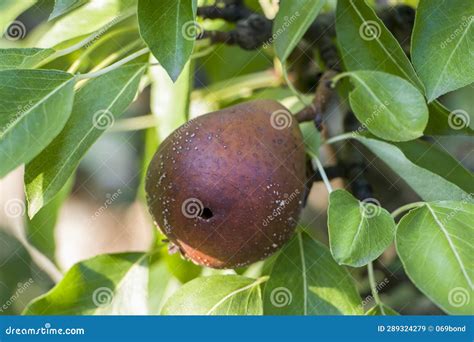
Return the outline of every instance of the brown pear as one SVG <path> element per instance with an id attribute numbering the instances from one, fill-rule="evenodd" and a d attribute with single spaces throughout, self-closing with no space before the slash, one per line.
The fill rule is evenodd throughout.
<path id="1" fill-rule="evenodd" d="M 147 171 L 146 187 L 148 206 L 156 224 L 172 243 L 177 246 L 184 256 L 198 264 L 214 268 L 237 268 L 266 258 L 283 246 L 292 237 L 301 209 L 305 180 L 305 153 L 301 131 L 288 110 L 277 102 L 270 100 L 258 100 L 230 107 L 195 118 L 177 129 L 163 142 L 154 156 Z"/>

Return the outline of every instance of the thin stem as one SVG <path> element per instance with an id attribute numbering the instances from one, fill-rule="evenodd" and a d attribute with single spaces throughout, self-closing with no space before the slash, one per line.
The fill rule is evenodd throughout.
<path id="1" fill-rule="evenodd" d="M 355 133 L 353 132 L 348 132 L 350 133 L 346 133 L 335 136 L 325 141 L 324 144 L 332 144 L 340 141 L 349 139 L 353 138 Z"/>
<path id="2" fill-rule="evenodd" d="M 110 128 L 109 132 L 116 132 L 133 131 L 156 127 L 157 123 L 156 118 L 153 114 L 147 114 L 149 115 L 140 116 L 132 118 L 124 119 L 118 121 Z"/>
<path id="3" fill-rule="evenodd" d="M 378 294 L 377 286 L 374 274 L 373 265 L 372 261 L 367 264 L 369 281 L 370 285 L 372 294 L 376 304 L 377 305 L 379 306 L 381 311 L 382 315 L 385 315 L 383 305 Z"/>
<path id="4" fill-rule="evenodd" d="M 62 279 L 63 275 L 53 262 L 32 245 L 30 243 L 25 237 L 18 234 L 14 234 L 28 252 L 32 259 L 56 284 Z"/>
<path id="5" fill-rule="evenodd" d="M 213 51 L 215 50 L 216 46 L 213 45 L 201 50 L 196 52 L 192 54 L 190 58 L 193 59 L 195 59 L 203 57 L 207 55 Z"/>
<path id="6" fill-rule="evenodd" d="M 312 157 L 315 161 L 317 165 L 319 172 L 324 183 L 329 193 L 331 193 L 333 190 L 327 175 L 322 164 L 319 159 L 316 155 L 312 155 Z"/>
<path id="7" fill-rule="evenodd" d="M 419 207 L 425 204 L 425 202 L 414 202 L 402 206 L 393 211 L 391 214 L 392 217 L 395 218 L 401 214 L 402 213 L 411 209 Z"/>
<path id="8" fill-rule="evenodd" d="M 261 88 L 266 88 L 275 87 L 281 84 L 281 80 L 271 71 L 263 71 L 246 75 L 235 78 L 231 84 L 227 81 L 219 82 L 203 90 L 196 90 L 192 92 L 192 99 L 201 99 L 208 100 L 212 102 L 217 101 L 230 101 L 233 99 L 243 96 L 249 96 L 254 91 Z"/>
<path id="9" fill-rule="evenodd" d="M 286 63 L 285 63 L 283 64 L 282 65 L 282 71 L 284 79 L 286 83 L 289 88 L 299 100 L 305 107 L 310 106 L 310 103 L 305 100 L 302 93 L 297 90 L 289 79 L 288 73 L 287 70 Z"/>
<path id="10" fill-rule="evenodd" d="M 149 48 L 144 48 L 128 56 L 109 66 L 98 71 L 84 74 L 81 74 L 77 75 L 77 79 L 79 80 L 98 77 L 111 71 L 116 69 L 132 60 L 137 58 L 149 52 Z"/>
<path id="11" fill-rule="evenodd" d="M 332 88 L 333 86 L 334 88 L 338 81 L 344 77 L 349 76 L 353 73 L 349 72 L 344 72 L 336 75 L 332 78 Z"/>

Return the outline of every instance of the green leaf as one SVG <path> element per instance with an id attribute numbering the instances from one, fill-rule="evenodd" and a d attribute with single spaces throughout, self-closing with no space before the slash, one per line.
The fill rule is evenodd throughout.
<path id="1" fill-rule="evenodd" d="M 121 115 L 133 100 L 137 91 L 138 85 L 146 66 L 142 63 L 126 65 L 89 81 L 77 91 L 71 116 L 64 129 L 45 150 L 26 166 L 25 175 L 25 184 L 29 207 L 29 216 L 33 217 L 41 208 L 51 200 L 64 185 L 88 150 L 104 131 L 112 125 L 115 119 Z"/>
<path id="2" fill-rule="evenodd" d="M 430 113 L 430 118 L 426 129 L 424 134 L 431 135 L 474 135 L 474 132 L 469 125 L 470 118 L 462 116 L 462 124 L 456 123 L 456 111 L 451 111 L 438 101 L 436 100 L 428 104 L 428 108 Z"/>
<path id="3" fill-rule="evenodd" d="M 336 15 L 336 28 L 337 38 L 344 64 L 349 71 L 362 70 L 371 70 L 389 73 L 404 78 L 409 81 L 424 93 L 424 87 L 405 53 L 395 38 L 377 16 L 372 8 L 363 1 L 347 0 L 349 1 L 338 1 Z M 473 134 L 472 130 L 466 128 L 460 129 L 453 129 L 449 125 L 448 117 L 449 113 L 439 102 L 436 101 L 428 105 L 430 116 L 426 130 L 426 134 L 439 135 Z"/>
<path id="4" fill-rule="evenodd" d="M 23 163 L 29 162 L 51 142 L 64 126 L 70 114 L 73 102 L 75 78 L 70 74 L 64 72 L 51 70 L 2 70 L 0 74 L 0 96 L 2 103 L 0 110 L 0 165 L 0 178 Z"/>
<path id="5" fill-rule="evenodd" d="M 24 314 L 29 315 L 90 315 L 95 314 L 99 315 L 112 314 L 148 314 L 147 298 L 148 288 L 148 269 L 149 263 L 145 254 L 137 253 L 126 253 L 122 254 L 101 255 L 74 265 L 57 285 L 47 293 L 31 302 L 25 309 Z"/>
<path id="6" fill-rule="evenodd" d="M 197 278 L 186 284 L 168 299 L 162 310 L 162 314 L 167 315 L 262 315 L 262 300 L 260 286 L 267 278 L 263 277 L 257 280 L 237 275 L 215 275 L 213 276 Z"/>
<path id="7" fill-rule="evenodd" d="M 329 250 L 323 245 L 304 233 L 299 232 L 282 250 L 274 262 L 271 268 L 269 281 L 265 284 L 264 293 L 264 314 L 269 315 L 325 315 L 348 314 L 362 314 L 361 300 L 351 276 L 344 267 L 338 265 L 333 259 Z"/>
<path id="8" fill-rule="evenodd" d="M 54 24 L 42 37 L 38 43 L 38 47 L 48 48 L 53 47 L 65 41 L 92 33 L 100 30 L 104 32 L 116 23 L 123 19 L 127 14 L 131 7 L 137 0 L 91 0 L 90 2 L 77 9 L 65 16 L 57 20 Z"/>
<path id="9" fill-rule="evenodd" d="M 55 0 L 55 4 L 53 10 L 48 19 L 48 20 L 52 20 L 69 12 L 89 2 L 89 0 Z"/>
<path id="10" fill-rule="evenodd" d="M 56 51 L 52 49 L 28 48 L 23 49 L 21 48 L 12 48 L 10 49 L 0 49 L 0 70 L 11 69 L 31 69 L 36 67 L 42 60 L 51 55 Z"/>
<path id="11" fill-rule="evenodd" d="M 314 122 L 304 122 L 299 125 L 302 132 L 305 146 L 307 153 L 313 157 L 319 155 L 319 148 L 321 143 L 320 140 L 320 133 L 316 128 Z"/>
<path id="12" fill-rule="evenodd" d="M 347 0 L 345 1 L 338 1 L 336 15 L 336 28 L 337 38 L 346 68 L 351 71 L 356 70 L 374 70 L 389 73 L 406 79 L 412 82 L 419 90 L 423 90 L 423 86 L 405 53 L 395 38 L 377 16 L 375 12 L 365 1 L 357 0 Z"/>
<path id="13" fill-rule="evenodd" d="M 396 244 L 398 254 L 408 275 L 416 286 L 447 313 L 461 315 L 468 315 L 474 313 L 474 302 L 471 298 L 474 290 L 473 281 L 474 270 L 472 261 L 474 233 L 472 222 L 474 222 L 474 204 L 463 201 L 447 201 L 441 202 L 427 203 L 420 207 L 411 211 L 401 219 L 397 227 Z"/>
<path id="14" fill-rule="evenodd" d="M 180 286 L 180 282 L 172 276 L 164 260 L 158 259 L 161 261 L 155 262 L 150 262 L 149 271 L 148 296 L 149 315 L 159 315 L 165 302 Z"/>
<path id="15" fill-rule="evenodd" d="M 183 259 L 180 253 L 175 253 L 170 256 L 166 250 L 167 255 L 164 259 L 168 267 L 170 273 L 174 276 L 182 283 L 186 283 L 196 278 L 201 274 L 202 268 L 199 266 L 189 261 Z"/>
<path id="16" fill-rule="evenodd" d="M 400 314 L 397 312 L 384 304 L 380 304 L 382 305 L 377 305 L 373 307 L 364 314 L 367 316 L 383 316 L 381 315 L 396 316 Z"/>
<path id="17" fill-rule="evenodd" d="M 2 0 L 0 3 L 0 14 L 1 12 L 0 21 L 0 36 L 4 34 L 10 23 L 16 19 L 19 15 L 36 3 L 36 0 L 20 0 L 22 1 L 14 0 Z"/>
<path id="18" fill-rule="evenodd" d="M 341 189 L 333 191 L 330 195 L 328 211 L 328 224 L 331 252 L 335 259 L 339 264 L 343 264 L 355 267 L 360 267 L 377 258 L 393 241 L 396 226 L 394 221 L 389 212 L 379 206 L 375 200 L 360 202 L 347 191 Z"/>
<path id="19" fill-rule="evenodd" d="M 273 38 L 275 41 L 275 49 L 277 57 L 279 58 L 281 62 L 285 62 L 288 57 L 305 33 L 311 24 L 313 23 L 326 1 L 324 0 L 295 0 L 291 1 L 284 1 L 280 2 L 279 10 L 273 22 Z"/>
<path id="20" fill-rule="evenodd" d="M 359 135 L 353 135 L 352 137 L 360 142 L 364 145 L 383 161 L 396 173 L 425 201 L 448 200 L 463 200 L 468 194 L 456 185 L 448 181 L 437 174 L 417 165 L 408 159 L 400 149 L 389 143 Z"/>
<path id="21" fill-rule="evenodd" d="M 55 262 L 56 246 L 55 229 L 60 210 L 64 202 L 69 195 L 73 184 L 73 176 L 66 183 L 64 187 L 54 196 L 50 203 L 42 208 L 32 220 L 27 218 L 26 231 L 28 241 L 52 261 Z"/>
<path id="22" fill-rule="evenodd" d="M 398 147 L 411 162 L 434 173 L 435 173 L 454 184 L 468 193 L 474 193 L 474 174 L 468 170 L 457 160 L 442 147 L 422 140 L 399 143 L 393 144 Z"/>
<path id="23" fill-rule="evenodd" d="M 351 107 L 359 121 L 365 126 L 374 134 L 386 140 L 397 141 L 405 141 L 414 139 L 422 136 L 428 121 L 428 110 L 423 95 L 412 84 L 400 77 L 381 72 L 373 71 L 355 71 L 338 75 L 334 81 L 348 75 L 356 86 L 349 96 Z"/>
<path id="24" fill-rule="evenodd" d="M 474 73 L 466 70 L 474 70 L 474 37 L 474 2 L 461 0 L 444 1 L 422 0 L 417 8 L 411 48 L 413 63 L 426 88 L 426 94 L 429 102 L 446 93 L 470 84 L 474 81 Z"/>
<path id="25" fill-rule="evenodd" d="M 158 2 L 153 0 L 139 0 L 138 5 L 138 18 L 140 33 L 143 39 L 149 47 L 152 53 L 165 69 L 173 81 L 175 82 L 189 59 L 193 50 L 196 33 L 198 29 L 197 25 L 194 21 L 195 15 L 196 0 L 162 0 Z"/>

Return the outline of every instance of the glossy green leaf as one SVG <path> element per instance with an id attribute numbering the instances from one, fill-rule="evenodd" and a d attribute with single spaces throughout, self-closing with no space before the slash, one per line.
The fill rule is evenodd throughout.
<path id="1" fill-rule="evenodd" d="M 282 1 L 280 4 L 279 10 L 273 22 L 273 33 L 272 40 L 275 40 L 275 49 L 277 57 L 284 63 L 290 54 L 301 39 L 311 24 L 313 23 L 326 1 L 324 0 L 294 0 L 292 1 Z"/>
<path id="2" fill-rule="evenodd" d="M 420 207 L 411 211 L 401 219 L 397 227 L 396 244 L 398 254 L 408 275 L 415 285 L 448 314 L 468 315 L 474 313 L 474 303 L 472 299 L 474 270 L 472 259 L 474 238 L 474 204 L 463 201 L 446 201 L 442 202 L 427 203 Z"/>
<path id="3" fill-rule="evenodd" d="M 139 0 L 138 5 L 138 18 L 140 33 L 143 39 L 149 47 L 152 53 L 165 69 L 173 81 L 176 81 L 190 57 L 193 50 L 195 37 L 199 29 L 195 21 L 195 6 L 196 0 L 163 0 L 159 1 L 149 0 Z"/>
<path id="4" fill-rule="evenodd" d="M 49 17 L 49 20 L 52 20 L 69 12 L 89 2 L 89 0 L 55 0 L 55 4 L 52 12 Z"/>
<path id="5" fill-rule="evenodd" d="M 147 298 L 148 288 L 148 262 L 146 254 L 137 253 L 127 253 L 124 254 L 101 255 L 74 265 L 57 285 L 47 293 L 39 297 L 30 303 L 24 311 L 25 315 L 73 315 L 138 314 L 148 314 Z"/>
<path id="6" fill-rule="evenodd" d="M 126 16 L 131 14 L 131 8 L 137 0 L 90 0 L 90 2 L 84 5 L 65 16 L 57 20 L 51 28 L 43 35 L 37 45 L 39 47 L 48 48 L 53 47 L 65 41 L 92 33 L 99 30 L 103 33 Z"/>
<path id="7" fill-rule="evenodd" d="M 135 97 L 140 79 L 147 66 L 143 64 L 130 64 L 119 68 L 89 81 L 77 91 L 71 117 L 62 131 L 45 150 L 26 166 L 25 175 L 25 184 L 29 207 L 29 216 L 33 217 L 38 211 L 42 207 L 50 201 L 64 185 L 92 144 L 113 124 L 114 120 L 122 114 Z"/>
<path id="8" fill-rule="evenodd" d="M 353 137 L 364 145 L 379 158 L 383 161 L 396 173 L 425 201 L 450 200 L 462 200 L 469 195 L 456 185 L 448 181 L 437 174 L 417 165 L 408 159 L 401 150 L 392 144 L 375 139 L 362 136 L 363 135 L 353 135 Z"/>
<path id="9" fill-rule="evenodd" d="M 12 70 L 0 70 L 0 98 L 2 102 L 0 109 L 0 164 L 0 177 L 4 176 L 10 171 L 22 164 L 30 161 L 49 144 L 64 126 L 70 114 L 73 102 L 75 78 L 70 74 L 64 72 L 51 70 Z"/>
<path id="10" fill-rule="evenodd" d="M 36 0 L 2 0 L 0 3 L 0 36 L 3 35 L 4 31 L 8 28 L 9 24 L 13 21 L 23 12 L 36 3 Z"/>
<path id="11" fill-rule="evenodd" d="M 422 0 L 417 8 L 411 48 L 413 63 L 426 88 L 426 94 L 429 102 L 446 93 L 470 84 L 474 81 L 474 73 L 466 70 L 474 70 L 474 2 L 462 0 L 441 1 L 431 0 Z"/>
<path id="12" fill-rule="evenodd" d="M 329 201 L 328 214 L 328 224 L 331 252 L 335 259 L 339 264 L 343 264 L 355 267 L 360 267 L 377 258 L 393 241 L 396 226 L 394 221 L 389 212 L 388 212 L 373 201 L 360 202 L 345 190 L 340 189 L 331 192 Z"/>
<path id="13" fill-rule="evenodd" d="M 181 287 L 176 293 L 171 296 L 163 307 L 162 314 L 167 315 L 262 315 L 262 299 L 261 295 L 260 284 L 266 280 L 265 276 L 258 280 L 236 275 L 214 275 L 207 277 L 202 277 L 195 279 Z"/>
<path id="14" fill-rule="evenodd" d="M 428 104 L 430 114 L 430 118 L 426 129 L 425 130 L 425 134 L 430 135 L 474 135 L 474 130 L 470 127 L 468 122 L 469 118 L 463 118 L 461 124 L 456 123 L 456 118 L 454 115 L 456 112 L 451 111 L 438 101 L 436 100 Z"/>
<path id="15" fill-rule="evenodd" d="M 69 195 L 72 188 L 74 177 L 71 177 L 62 188 L 47 205 L 42 208 L 33 219 L 26 219 L 26 232 L 28 241 L 47 257 L 54 262 L 55 261 L 56 247 L 55 229 L 60 210 L 64 202 Z"/>
<path id="16" fill-rule="evenodd" d="M 384 72 L 396 75 L 412 82 L 424 94 L 424 87 L 405 53 L 395 38 L 376 15 L 374 11 L 365 1 L 348 0 L 346 1 L 338 1 L 336 15 L 336 25 L 337 39 L 345 67 L 350 71 L 361 70 L 371 70 Z M 449 126 L 448 117 L 449 113 L 439 102 L 435 101 L 428 105 L 430 115 L 425 134 L 437 135 L 474 134 L 469 128 L 455 129 Z"/>
<path id="17" fill-rule="evenodd" d="M 338 265 L 333 259 L 329 250 L 322 244 L 314 240 L 305 233 L 297 233 L 293 239 L 283 248 L 271 267 L 270 278 L 264 287 L 264 314 L 269 315 L 327 315 L 350 314 L 362 314 L 362 307 L 361 300 L 351 276 L 344 267 Z"/>
<path id="18" fill-rule="evenodd" d="M 387 306 L 383 304 L 379 305 L 376 305 L 366 312 L 365 316 L 381 316 L 385 315 L 390 316 L 396 316 L 400 314 L 396 312 L 396 311 Z"/>
<path id="19" fill-rule="evenodd" d="M 378 18 L 374 10 L 363 0 L 347 0 L 345 1 L 338 1 L 336 15 L 336 26 L 337 38 L 342 56 L 346 67 L 349 71 L 358 70 L 374 70 L 389 73 L 406 79 L 412 82 L 419 90 L 423 90 L 423 86 L 409 60 L 396 39 L 384 25 L 382 21 Z"/>
<path id="20" fill-rule="evenodd" d="M 400 77 L 385 73 L 376 71 L 353 71 L 355 72 L 344 73 L 338 76 L 335 80 L 346 75 L 350 77 L 354 85 L 354 89 L 349 96 L 351 108 L 358 119 L 369 131 L 381 138 L 393 141 L 406 141 L 415 139 L 422 136 L 428 121 L 428 110 L 423 95 L 412 84 Z"/>
<path id="21" fill-rule="evenodd" d="M 52 49 L 28 48 L 23 49 L 19 48 L 13 48 L 9 49 L 0 49 L 0 70 L 11 69 L 30 69 L 35 68 L 35 66 L 47 57 L 53 54 L 56 51 Z"/>
<path id="22" fill-rule="evenodd" d="M 434 173 L 435 173 L 462 189 L 468 193 L 474 193 L 474 174 L 467 169 L 441 146 L 421 140 L 399 143 L 393 144 L 398 147 L 411 162 Z"/>

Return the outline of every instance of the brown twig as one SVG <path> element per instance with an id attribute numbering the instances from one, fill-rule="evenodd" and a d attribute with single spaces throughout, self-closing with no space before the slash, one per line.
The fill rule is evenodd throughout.
<path id="1" fill-rule="evenodd" d="M 314 99 L 312 105 L 304 108 L 300 111 L 295 114 L 297 122 L 302 123 L 300 122 L 314 121 L 318 130 L 322 130 L 323 117 L 323 113 L 325 112 L 327 105 L 334 91 L 331 87 L 331 79 L 338 73 L 335 71 L 330 69 L 325 71 L 321 77 L 317 86 Z"/>

